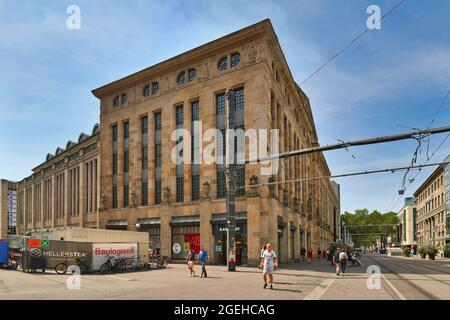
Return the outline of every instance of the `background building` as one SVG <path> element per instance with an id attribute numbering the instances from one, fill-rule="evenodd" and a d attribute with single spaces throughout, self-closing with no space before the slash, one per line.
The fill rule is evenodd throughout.
<path id="1" fill-rule="evenodd" d="M 186 163 L 186 158 L 203 160 L 203 153 L 212 142 L 216 150 L 224 150 L 224 143 L 219 140 L 206 141 L 202 135 L 209 129 L 225 130 L 226 91 L 233 90 L 235 94 L 236 129 L 279 129 L 278 148 L 280 152 L 318 146 L 318 140 L 309 100 L 294 80 L 269 19 L 265 20 L 94 90 L 93 94 L 100 99 L 100 129 L 96 125 L 91 136 L 81 136 L 77 144 L 68 144 L 66 150 L 58 149 L 54 157 L 49 155 L 44 163 L 33 170 L 33 175 L 18 183 L 19 199 L 20 232 L 64 226 L 74 226 L 148 232 L 149 246 L 174 260 L 184 259 L 184 249 L 190 246 L 198 251 L 201 246 L 208 249 L 213 263 L 226 263 L 226 191 L 224 166 L 216 163 Z M 339 236 L 339 186 L 326 179 L 284 183 L 294 178 L 326 176 L 331 174 L 323 154 L 315 154 L 281 160 L 279 170 L 272 175 L 261 175 L 262 164 L 239 165 L 237 169 L 236 228 L 237 263 L 255 264 L 259 261 L 260 249 L 267 242 L 273 243 L 282 263 L 299 259 L 300 248 L 324 249 Z M 175 129 L 188 129 L 192 148 L 176 154 L 177 164 L 172 160 L 172 151 L 182 138 L 171 136 Z M 250 144 L 261 144 L 258 137 L 246 136 L 246 144 L 238 137 L 235 151 L 248 153 Z M 271 136 L 263 147 L 272 152 Z M 196 121 L 201 121 L 201 129 L 195 131 Z M 260 184 L 276 182 L 269 187 Z"/>
<path id="2" fill-rule="evenodd" d="M 417 214 L 416 198 L 412 197 L 407 197 L 404 204 L 403 208 L 399 211 L 398 215 L 399 221 L 399 241 L 401 245 L 413 246 L 417 244 L 416 238 Z"/>
<path id="3" fill-rule="evenodd" d="M 100 129 L 98 124 L 93 127 L 91 136 L 81 132 L 77 142 L 68 141 L 65 149 L 57 148 L 54 154 L 47 154 L 45 162 L 33 169 L 33 174 L 17 183 L 18 201 L 18 232 L 24 234 L 34 231 L 59 227 L 75 226 L 79 227 L 98 228 L 98 216 L 100 199 L 99 142 Z"/>
<path id="4" fill-rule="evenodd" d="M 5 237 L 9 234 L 16 234 L 17 220 L 17 200 L 16 183 L 6 180 L 2 179 L 0 181 L 0 239 Z"/>
<path id="5" fill-rule="evenodd" d="M 417 239 L 419 247 L 424 246 L 433 245 L 440 248 L 440 254 L 442 257 L 443 253 L 442 248 L 445 244 L 447 236 L 446 231 L 446 209 L 444 179 L 444 165 L 439 165 L 425 181 L 415 192 L 414 195 L 417 199 L 417 208 L 418 212 L 417 219 Z"/>

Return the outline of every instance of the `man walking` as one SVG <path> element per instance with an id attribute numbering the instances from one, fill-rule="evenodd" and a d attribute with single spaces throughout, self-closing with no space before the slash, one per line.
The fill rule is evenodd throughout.
<path id="1" fill-rule="evenodd" d="M 269 242 L 266 246 L 266 250 L 263 253 L 261 259 L 260 265 L 263 269 L 263 274 L 264 284 L 263 289 L 267 288 L 267 285 L 270 284 L 270 289 L 273 289 L 273 277 L 274 269 L 278 267 L 277 256 L 274 250 L 272 250 L 272 246 Z M 267 280 L 268 277 L 268 282 Z"/>
<path id="2" fill-rule="evenodd" d="M 208 252 L 204 249 L 202 248 L 199 253 L 199 254 L 198 258 L 202 268 L 201 274 L 201 278 L 205 277 L 206 279 L 207 277 L 206 265 L 208 261 Z"/>
<path id="3" fill-rule="evenodd" d="M 300 251 L 301 262 L 304 262 L 305 260 L 305 258 L 306 250 L 303 246 Z"/>
<path id="4" fill-rule="evenodd" d="M 338 277 L 340 274 L 340 265 L 339 260 L 340 250 L 342 249 L 338 248 L 336 249 L 336 253 L 333 255 L 332 262 L 334 265 L 336 269 L 336 273 Z"/>
<path id="5" fill-rule="evenodd" d="M 344 248 L 343 248 L 339 254 L 340 271 L 340 275 L 343 276 L 345 272 L 348 258 L 348 256 Z"/>

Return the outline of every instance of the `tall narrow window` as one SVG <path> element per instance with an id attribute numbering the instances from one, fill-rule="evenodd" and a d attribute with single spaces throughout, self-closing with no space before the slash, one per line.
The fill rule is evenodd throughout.
<path id="1" fill-rule="evenodd" d="M 177 133 L 177 146 L 181 146 L 181 149 L 178 149 L 177 155 L 176 174 L 176 202 L 184 202 L 184 185 L 183 150 L 182 146 L 183 140 L 182 134 Z M 183 129 L 184 116 L 184 112 L 183 105 L 176 107 L 176 129 Z"/>
<path id="2" fill-rule="evenodd" d="M 152 95 L 156 94 L 159 90 L 159 83 L 157 82 L 153 82 L 151 86 L 151 91 Z"/>
<path id="3" fill-rule="evenodd" d="M 112 128 L 112 136 L 113 144 L 112 148 L 113 152 L 112 159 L 112 172 L 113 176 L 112 195 L 112 207 L 117 209 L 118 205 L 118 195 L 117 184 L 118 162 L 118 129 L 117 125 L 113 125 Z"/>
<path id="4" fill-rule="evenodd" d="M 235 123 L 236 135 L 234 146 L 235 144 L 235 152 L 234 156 L 236 161 L 244 159 L 245 152 L 244 133 L 245 128 L 244 125 L 244 88 L 242 87 L 234 90 L 235 100 L 236 119 Z M 245 166 L 242 162 L 238 162 L 236 166 L 236 196 L 245 196 Z M 233 54 L 232 57 L 233 60 Z"/>
<path id="5" fill-rule="evenodd" d="M 225 154 L 225 143 L 226 139 L 225 134 L 225 124 L 224 120 L 225 112 L 225 101 L 226 97 L 224 92 L 216 95 L 216 116 L 217 128 L 220 132 L 221 136 L 217 137 L 216 141 L 217 159 L 223 159 L 216 164 L 216 172 L 217 198 L 224 198 L 226 195 L 226 191 L 225 168 L 224 164 Z"/>
<path id="6" fill-rule="evenodd" d="M 128 207 L 129 205 L 129 122 L 125 122 L 123 125 L 123 207 Z"/>
<path id="7" fill-rule="evenodd" d="M 155 121 L 154 130 L 155 130 L 154 134 L 155 152 L 155 186 L 154 190 L 155 194 L 154 193 L 155 204 L 161 203 L 161 160 L 162 155 L 161 144 L 161 112 L 154 113 L 154 123 Z"/>
<path id="8" fill-rule="evenodd" d="M 191 141 L 191 154 L 192 171 L 191 182 L 191 199 L 194 201 L 199 200 L 200 196 L 200 173 L 199 160 L 200 154 L 199 143 L 200 143 L 198 126 L 196 125 L 200 119 L 199 112 L 199 101 L 198 100 L 191 102 L 191 130 L 192 134 Z"/>
<path id="9" fill-rule="evenodd" d="M 145 116 L 141 118 L 141 158 L 142 170 L 141 199 L 141 203 L 143 206 L 148 205 L 148 118 L 149 117 Z"/>
<path id="10" fill-rule="evenodd" d="M 216 113 L 217 115 L 221 115 L 225 114 L 225 93 L 221 93 L 221 94 L 216 95 Z"/>

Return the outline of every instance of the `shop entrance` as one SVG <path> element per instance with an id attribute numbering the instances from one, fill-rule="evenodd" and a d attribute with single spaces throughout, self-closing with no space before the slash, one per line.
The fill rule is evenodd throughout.
<path id="1" fill-rule="evenodd" d="M 214 242 L 213 252 L 214 262 L 217 264 L 227 265 L 227 218 L 226 214 L 213 214 L 211 219 Z M 236 214 L 235 242 L 236 244 L 236 265 L 248 264 L 247 241 L 247 218 L 246 213 L 241 212 Z"/>
<path id="2" fill-rule="evenodd" d="M 187 252 L 190 248 L 194 250 L 197 255 L 200 250 L 200 215 L 195 215 L 193 216 L 176 216 L 172 217 L 171 226 L 171 252 L 173 260 L 183 260 L 187 257 Z"/>
<path id="3" fill-rule="evenodd" d="M 228 264 L 227 263 L 227 237 L 226 233 L 219 234 L 215 236 L 214 251 L 214 255 L 216 263 L 224 265 Z M 235 238 L 236 244 L 236 264 L 238 265 L 247 264 L 247 243 L 246 234 L 244 238 L 243 235 L 237 233 Z"/>

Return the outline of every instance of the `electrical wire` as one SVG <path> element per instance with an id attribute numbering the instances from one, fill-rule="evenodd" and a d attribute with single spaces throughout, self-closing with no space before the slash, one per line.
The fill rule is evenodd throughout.
<path id="1" fill-rule="evenodd" d="M 313 72 L 305 79 L 299 84 L 302 85 L 323 69 L 329 64 L 357 41 L 365 35 L 370 29 L 367 26 L 364 31 L 359 34 L 345 46 L 322 65 Z M 376 23 L 380 22 L 394 11 L 407 0 L 402 0 L 399 2 L 385 14 L 379 19 Z"/>

